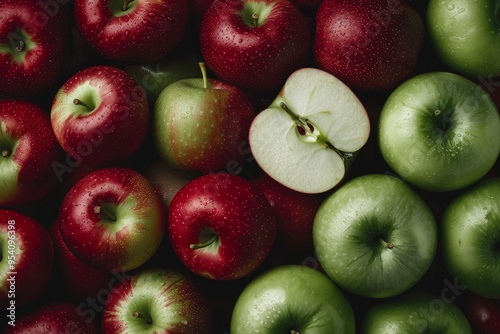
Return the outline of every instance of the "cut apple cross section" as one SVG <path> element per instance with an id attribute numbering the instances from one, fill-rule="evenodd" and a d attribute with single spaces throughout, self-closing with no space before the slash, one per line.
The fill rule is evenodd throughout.
<path id="1" fill-rule="evenodd" d="M 264 171 L 277 181 L 294 190 L 306 193 L 320 193 L 330 190 L 342 180 L 350 161 L 367 141 L 370 133 L 370 124 L 368 115 L 363 105 L 351 89 L 341 81 L 327 72 L 314 68 L 302 68 L 291 74 L 276 98 L 267 109 L 260 112 L 254 119 L 250 129 L 249 137 L 250 147 L 255 160 Z"/>

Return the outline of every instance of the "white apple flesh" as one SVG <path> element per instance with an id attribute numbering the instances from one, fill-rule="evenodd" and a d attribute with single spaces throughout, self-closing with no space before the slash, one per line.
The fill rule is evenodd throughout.
<path id="1" fill-rule="evenodd" d="M 342 180 L 346 172 L 346 165 L 368 140 L 370 129 L 369 118 L 363 105 L 351 89 L 338 79 L 325 71 L 313 68 L 303 68 L 291 74 L 277 97 L 269 107 L 258 114 L 251 125 L 249 139 L 253 155 L 260 167 L 275 180 L 296 191 L 307 193 L 320 193 L 330 190 Z"/>

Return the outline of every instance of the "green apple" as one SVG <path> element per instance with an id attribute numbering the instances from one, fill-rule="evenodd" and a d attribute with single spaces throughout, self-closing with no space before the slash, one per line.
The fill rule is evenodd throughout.
<path id="1" fill-rule="evenodd" d="M 427 31 L 435 51 L 444 64 L 461 74 L 474 77 L 481 76 L 495 77 L 500 75 L 500 0 L 430 0 L 427 9 Z"/>
<path id="2" fill-rule="evenodd" d="M 201 73 L 198 64 L 202 56 L 198 56 L 193 53 L 181 52 L 183 53 L 175 53 L 157 62 L 149 64 L 130 64 L 125 66 L 124 70 L 135 79 L 140 86 L 144 88 L 150 105 L 154 105 L 158 97 L 165 87 L 176 81 L 184 79 L 201 77 Z"/>
<path id="3" fill-rule="evenodd" d="M 380 114 L 378 131 L 380 150 L 384 159 L 393 170 L 406 181 L 420 188 L 432 191 L 450 191 L 460 189 L 477 182 L 492 168 L 500 153 L 500 118 L 496 107 L 488 94 L 480 86 L 465 78 L 456 74 L 445 72 L 430 72 L 413 77 L 396 88 L 387 99 Z"/>
<path id="4" fill-rule="evenodd" d="M 429 293 L 421 291 L 413 291 L 397 297 L 377 303 L 368 310 L 362 323 L 361 334 L 380 334 L 413 333 L 446 334 L 472 334 L 472 330 L 466 317 L 462 311 L 454 304 L 447 300 Z"/>
<path id="5" fill-rule="evenodd" d="M 488 298 L 500 299 L 500 178 L 490 178 L 482 181 L 473 187 L 468 189 L 459 195 L 448 205 L 443 216 L 442 225 L 442 250 L 444 263 L 451 274 L 457 277 L 460 282 L 468 287 L 471 291 Z"/>
<path id="6" fill-rule="evenodd" d="M 230 169 L 247 159 L 246 153 L 249 127 L 255 115 L 254 107 L 247 96 L 237 87 L 217 79 L 207 79 L 205 64 L 200 63 L 203 78 L 195 78 L 179 80 L 167 86 L 159 96 L 155 104 L 153 114 L 153 140 L 160 158 L 171 167 L 181 170 L 196 171 L 204 173 Z"/>
<path id="7" fill-rule="evenodd" d="M 354 156 L 367 142 L 370 132 L 370 124 L 368 115 L 363 105 L 351 89 L 341 81 L 327 72 L 314 68 L 301 68 L 290 75 L 278 95 L 269 107 L 259 113 L 254 119 L 250 128 L 249 140 L 252 153 L 257 163 L 267 174 L 280 183 L 296 191 L 306 193 L 321 193 L 330 190 L 343 179 Z"/>
<path id="8" fill-rule="evenodd" d="M 330 195 L 319 208 L 313 224 L 313 242 L 318 260 L 331 279 L 345 289 L 355 294 L 367 297 L 380 298 L 395 296 L 404 292 L 416 284 L 429 268 L 435 256 L 437 247 L 437 225 L 432 212 L 422 198 L 400 179 L 390 175 L 374 174 L 366 174 L 352 179 Z"/>
<path id="9" fill-rule="evenodd" d="M 344 294 L 326 275 L 307 266 L 293 265 L 282 265 L 271 269 L 261 274 L 245 286 L 238 298 L 234 307 L 231 320 L 231 334 L 252 334 L 256 333 L 265 334 L 287 333 L 296 334 L 355 334 L 355 324 L 354 313 L 348 300 Z"/>

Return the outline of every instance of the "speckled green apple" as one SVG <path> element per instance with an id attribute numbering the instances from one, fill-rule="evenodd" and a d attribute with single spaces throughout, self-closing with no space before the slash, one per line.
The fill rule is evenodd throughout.
<path id="1" fill-rule="evenodd" d="M 69 190 L 61 204 L 58 218 L 60 234 L 69 249 L 77 258 L 91 266 L 109 271 L 128 271 L 139 267 L 154 255 L 163 239 L 165 226 L 165 214 L 163 204 L 159 196 L 147 178 L 140 173 L 132 169 L 124 167 L 108 167 L 99 169 L 87 175 L 81 179 Z"/>
<path id="2" fill-rule="evenodd" d="M 500 299 L 500 178 L 488 178 L 463 192 L 454 199 L 445 210 L 442 222 L 442 250 L 444 262 L 450 273 L 454 276 L 471 291 L 488 298 Z"/>
<path id="3" fill-rule="evenodd" d="M 48 113 L 41 107 L 33 103 L 22 100 L 7 99 L 0 101 L 0 206 L 13 208 L 21 205 L 30 204 L 40 200 L 49 194 L 58 184 L 57 174 L 53 169 L 53 162 L 61 159 L 63 155 L 52 129 Z"/>
<path id="4" fill-rule="evenodd" d="M 360 334 L 399 333 L 418 333 L 441 334 L 473 334 L 467 318 L 458 306 L 438 295 L 434 295 L 424 291 L 413 291 L 392 299 L 381 301 L 370 308 L 362 321 Z"/>
<path id="5" fill-rule="evenodd" d="M 166 334 L 171 333 L 186 334 L 211 333 L 214 327 L 213 318 L 213 309 L 206 296 L 188 276 L 177 271 L 161 268 L 149 268 L 136 273 L 132 278 L 120 282 L 111 292 L 106 302 L 102 318 L 102 329 L 104 333 L 111 334 L 144 334 L 149 333 Z"/>
<path id="6" fill-rule="evenodd" d="M 309 267 L 297 265 L 282 265 L 271 269 L 259 275 L 246 285 L 237 299 L 233 310 L 231 322 L 231 334 L 251 334 L 255 333 L 268 334 L 284 333 L 299 334 L 306 333 L 323 334 L 354 334 L 356 325 L 353 311 L 349 301 L 341 289 L 334 284 L 326 275 Z"/>
<path id="7" fill-rule="evenodd" d="M 331 279 L 345 289 L 355 294 L 372 298 L 385 298 L 395 296 L 406 291 L 416 284 L 429 268 L 435 256 L 438 242 L 436 221 L 430 209 L 420 196 L 399 178 L 384 174 L 366 174 L 352 179 L 330 195 L 318 209 L 313 226 L 313 241 L 318 260 Z"/>
<path id="8" fill-rule="evenodd" d="M 208 79 L 204 63 L 200 63 L 203 78 L 196 78 L 180 80 L 168 85 L 159 96 L 154 107 L 153 122 L 153 136 L 156 149 L 159 155 L 167 164 L 176 169 L 197 171 L 207 173 L 212 171 L 227 170 L 233 168 L 234 164 L 240 164 L 246 157 L 244 153 L 248 143 L 248 132 L 251 122 L 255 115 L 255 111 L 248 97 L 237 87 L 217 79 Z"/>
<path id="9" fill-rule="evenodd" d="M 497 108 L 487 93 L 478 85 L 459 75 L 448 72 L 431 72 L 418 75 L 406 81 L 394 90 L 384 104 L 379 119 L 379 145 L 383 158 L 398 175 L 408 182 L 423 189 L 433 191 L 449 191 L 461 189 L 478 181 L 493 167 L 500 153 L 500 118 Z"/>
<path id="10" fill-rule="evenodd" d="M 462 0 L 429 0 L 426 15 L 427 20 L 426 25 L 427 31 L 433 47 L 439 58 L 452 70 L 470 77 L 493 77 L 500 76 L 500 59 L 498 55 L 500 51 L 500 0 L 478 0 L 474 1 Z"/>

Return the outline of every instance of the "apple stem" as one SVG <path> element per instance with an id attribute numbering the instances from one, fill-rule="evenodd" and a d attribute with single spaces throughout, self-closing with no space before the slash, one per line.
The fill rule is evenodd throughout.
<path id="1" fill-rule="evenodd" d="M 393 243 L 389 242 L 387 242 L 381 238 L 379 240 L 383 247 L 387 249 L 392 249 L 394 247 Z"/>
<path id="2" fill-rule="evenodd" d="M 16 51 L 18 52 L 22 52 L 25 48 L 25 42 L 23 40 L 19 39 L 18 41 L 17 39 L 17 44 L 15 48 Z"/>
<path id="3" fill-rule="evenodd" d="M 129 9 L 130 5 L 134 0 L 125 0 L 122 7 L 122 10 L 125 11 Z"/>
<path id="4" fill-rule="evenodd" d="M 81 105 L 85 107 L 90 110 L 93 110 L 93 108 L 92 108 L 88 105 L 77 98 L 76 97 L 73 101 L 73 104 L 77 105 Z"/>
<path id="5" fill-rule="evenodd" d="M 94 212 L 97 214 L 101 214 L 105 216 L 107 218 L 112 221 L 116 221 L 116 217 L 107 211 L 102 209 L 102 207 L 100 206 L 95 206 L 94 208 Z"/>
<path id="6" fill-rule="evenodd" d="M 2 157 L 8 157 L 10 154 L 11 153 L 10 150 L 6 149 L 3 149 L 1 153 Z"/>
<path id="7" fill-rule="evenodd" d="M 207 77 L 206 64 L 203 62 L 198 62 L 199 66 L 202 73 L 203 83 L 203 85 L 205 89 L 208 88 L 208 81 Z"/>
<path id="8" fill-rule="evenodd" d="M 153 322 L 151 317 L 148 317 L 143 314 L 139 313 L 138 311 L 134 311 L 133 313 L 133 317 L 138 318 L 144 320 L 147 324 L 151 325 Z"/>
<path id="9" fill-rule="evenodd" d="M 259 16 L 257 13 L 254 13 L 252 16 L 253 21 L 253 25 L 256 26 L 258 26 L 258 22 Z"/>
<path id="10" fill-rule="evenodd" d="M 190 245 L 190 249 L 198 249 L 206 247 L 214 243 L 218 238 L 218 237 L 215 233 L 209 240 L 203 243 L 196 244 L 192 244 Z"/>
<path id="11" fill-rule="evenodd" d="M 300 334 L 300 332 L 295 330 L 291 330 L 290 333 L 291 334 Z"/>

